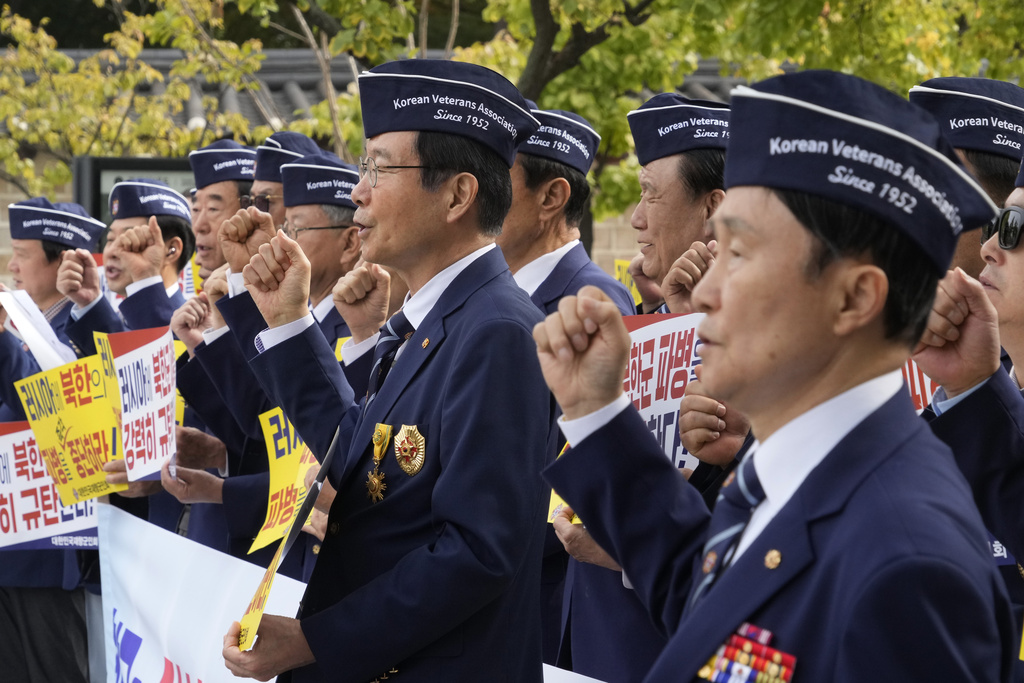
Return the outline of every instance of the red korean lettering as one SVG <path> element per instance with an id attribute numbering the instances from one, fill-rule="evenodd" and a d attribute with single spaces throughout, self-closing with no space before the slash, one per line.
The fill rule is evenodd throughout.
<path id="1" fill-rule="evenodd" d="M 14 498 L 13 494 L 4 494 L 0 493 L 0 532 L 7 534 L 17 532 L 17 523 L 14 505 Z"/>
<path id="2" fill-rule="evenodd" d="M 75 386 L 72 368 L 68 368 L 60 371 L 59 376 L 60 380 L 61 392 L 63 396 L 65 404 L 69 406 L 78 406 L 78 395 Z"/>
<path id="3" fill-rule="evenodd" d="M 22 511 L 21 518 L 25 524 L 27 530 L 32 530 L 38 528 L 40 524 L 41 513 L 39 499 L 39 490 L 34 488 L 21 491 L 21 497 L 23 500 L 31 497 L 32 501 L 32 510 Z"/>

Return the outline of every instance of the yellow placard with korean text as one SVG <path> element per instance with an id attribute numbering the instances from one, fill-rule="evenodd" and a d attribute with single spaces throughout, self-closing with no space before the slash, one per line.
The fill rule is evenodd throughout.
<path id="1" fill-rule="evenodd" d="M 566 506 L 565 501 L 552 489 L 550 499 L 547 520 L 548 523 L 553 523 L 555 519 L 559 516 L 561 512 Z M 575 524 L 583 524 L 578 516 L 574 515 L 571 521 Z M 567 442 L 563 447 L 558 457 L 564 454 L 569 446 Z"/>
<path id="2" fill-rule="evenodd" d="M 260 421 L 268 453 L 270 477 L 267 511 L 264 523 L 249 549 L 251 553 L 272 543 L 285 536 L 306 497 L 305 475 L 309 468 L 317 464 L 315 457 L 301 440 L 293 426 L 280 408 L 275 408 L 260 415 Z"/>
<path id="3" fill-rule="evenodd" d="M 629 291 L 636 305 L 641 304 L 641 297 L 638 289 L 632 277 L 628 271 L 630 260 L 620 259 L 614 259 L 615 279 L 622 283 Z"/>
<path id="4" fill-rule="evenodd" d="M 282 558 L 285 544 L 282 539 L 277 551 L 268 566 L 260 583 L 243 616 L 240 620 L 239 648 L 243 651 L 248 651 L 253 647 L 258 629 L 274 579 L 278 567 Z"/>
<path id="5" fill-rule="evenodd" d="M 14 383 L 49 473 L 53 479 L 63 505 L 70 506 L 85 500 L 127 489 L 127 485 L 111 485 L 106 483 L 102 465 L 108 461 L 120 457 L 120 441 L 118 437 L 118 421 L 111 403 L 108 392 L 103 376 L 102 362 L 99 355 L 93 355 L 54 369 L 38 373 Z"/>

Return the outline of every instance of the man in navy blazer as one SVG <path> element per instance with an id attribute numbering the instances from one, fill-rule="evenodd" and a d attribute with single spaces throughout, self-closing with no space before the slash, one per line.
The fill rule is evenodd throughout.
<path id="1" fill-rule="evenodd" d="M 634 305 L 628 290 L 591 260 L 580 241 L 579 226 L 589 205 L 590 191 L 587 175 L 599 146 L 600 136 L 583 117 L 568 111 L 539 109 L 533 106 L 530 111 L 541 123 L 541 127 L 519 146 L 511 172 L 514 201 L 497 240 L 515 280 L 545 315 L 555 311 L 561 298 L 588 284 L 601 288 L 615 301 L 624 315 L 632 313 Z M 546 534 L 541 593 L 544 662 L 556 665 L 563 628 L 563 597 L 568 557 L 553 529 L 549 527 Z M 608 649 L 604 643 L 594 642 L 596 648 Z M 548 456 L 553 461 L 560 445 Z"/>
<path id="2" fill-rule="evenodd" d="M 381 65 L 359 77 L 367 147 L 359 182 L 352 191 L 365 259 L 393 267 L 410 287 L 410 298 L 378 336 L 388 301 L 388 277 L 379 266 L 357 269 L 343 279 L 342 308 L 353 338 L 342 350 L 346 360 L 367 351 L 382 359 L 373 369 L 366 398 L 358 402 L 306 307 L 308 262 L 294 241 L 278 233 L 244 269 L 247 286 L 270 328 L 257 337 L 263 350 L 250 364 L 315 453 L 322 455 L 339 424 L 342 435 L 335 460 L 326 467 L 337 494 L 330 511 L 326 535 L 297 620 L 264 614 L 255 648 L 239 652 L 237 622 L 225 637 L 225 662 L 234 674 L 261 678 L 291 670 L 291 680 L 370 681 L 382 675 L 418 681 L 489 680 L 539 683 L 542 678 L 539 620 L 539 575 L 546 490 L 539 477 L 552 435 L 553 405 L 537 366 L 530 331 L 541 314 L 514 281 L 494 240 L 511 202 L 510 168 L 516 145 L 538 127 L 513 85 L 492 71 L 463 63 L 411 60 Z"/>
<path id="3" fill-rule="evenodd" d="M 940 284 L 929 325 L 915 361 L 940 387 L 924 415 L 936 435 L 949 445 L 970 486 L 990 534 L 991 555 L 1005 581 L 1014 606 L 1017 627 L 1024 625 L 1024 573 L 1019 562 L 1024 555 L 1024 536 L 1020 524 L 1024 491 L 1024 402 L 1015 365 L 1005 369 L 1000 359 L 1000 344 L 1008 351 L 1010 359 L 1024 357 L 1024 320 L 1019 293 L 1024 285 L 1024 251 L 1019 240 L 1024 224 L 1024 168 L 1014 189 L 996 220 L 982 231 L 983 242 L 980 253 L 986 265 L 977 282 L 958 272 L 950 273 Z M 1024 662 L 1017 661 L 1017 680 L 1024 680 Z"/>
<path id="4" fill-rule="evenodd" d="M 562 426 L 573 448 L 544 473 L 625 572 L 669 641 L 645 680 L 658 681 L 772 670 L 773 663 L 790 669 L 794 681 L 929 680 L 1009 680 L 1018 645 L 1004 586 L 989 558 L 984 527 L 950 452 L 916 416 L 899 372 L 924 330 L 939 276 L 949 263 L 960 230 L 991 218 L 995 206 L 962 167 L 931 116 L 875 85 L 847 75 L 813 71 L 777 77 L 733 92 L 726 198 L 711 221 L 719 243 L 717 259 L 693 291 L 693 302 L 706 316 L 701 324 L 703 379 L 709 392 L 748 416 L 757 439 L 723 489 L 713 513 L 667 461 L 622 393 L 621 381 L 630 345 L 618 312 L 599 294 L 588 288 L 534 330 L 544 375 L 565 413 Z M 737 632 L 775 649 L 781 660 L 758 662 L 725 646 Z"/>
<path id="5" fill-rule="evenodd" d="M 108 290 L 125 297 L 116 312 L 103 294 L 100 283 L 100 271 L 91 255 L 86 250 L 77 250 L 65 256 L 58 273 L 58 288 L 74 302 L 67 332 L 84 356 L 96 353 L 93 331 L 112 333 L 168 325 L 173 312 L 186 301 L 177 282 L 179 275 L 193 255 L 195 240 L 191 226 L 191 208 L 185 197 L 160 181 L 140 178 L 114 184 L 108 199 L 112 219 L 103 248 L 103 270 Z"/>

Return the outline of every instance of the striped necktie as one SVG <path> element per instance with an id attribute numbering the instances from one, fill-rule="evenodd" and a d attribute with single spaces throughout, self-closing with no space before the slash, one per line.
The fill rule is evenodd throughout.
<path id="1" fill-rule="evenodd" d="M 407 319 L 403 311 L 397 311 L 381 329 L 374 351 L 373 365 L 370 374 L 367 397 L 365 406 L 369 406 L 383 383 L 394 361 L 396 355 L 403 342 L 413 334 L 414 328 Z"/>
<path id="2" fill-rule="evenodd" d="M 701 573 L 695 573 L 690 596 L 687 605 L 687 612 L 691 611 L 698 601 L 732 560 L 742 533 L 749 522 L 753 511 L 765 498 L 765 493 L 758 479 L 753 463 L 753 457 L 748 455 L 736 470 L 726 480 L 716 501 L 702 555 L 703 559 Z"/>

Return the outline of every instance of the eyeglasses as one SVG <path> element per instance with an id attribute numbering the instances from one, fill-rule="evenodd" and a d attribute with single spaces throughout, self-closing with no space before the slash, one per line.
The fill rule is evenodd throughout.
<path id="1" fill-rule="evenodd" d="M 296 239 L 299 234 L 306 231 L 341 229 L 352 227 L 352 224 L 344 224 L 329 226 L 305 227 L 299 228 L 295 228 L 286 220 L 281 228 L 289 238 Z"/>
<path id="2" fill-rule="evenodd" d="M 1020 241 L 1021 233 L 1024 226 L 1024 208 L 1011 206 L 1000 210 L 998 214 L 987 224 L 983 227 L 981 240 L 984 245 L 993 235 L 998 234 L 998 241 L 999 247 L 1005 250 L 1011 250 L 1017 247 Z"/>
<path id="3" fill-rule="evenodd" d="M 373 157 L 359 157 L 358 164 L 360 179 L 369 176 L 369 181 L 371 188 L 375 187 L 377 183 L 379 170 L 392 171 L 390 170 L 413 169 L 430 169 L 430 166 L 416 165 L 378 165 Z"/>
<path id="4" fill-rule="evenodd" d="M 270 204 L 273 199 L 278 199 L 283 198 L 283 195 L 260 194 L 262 195 L 243 195 L 239 197 L 240 205 L 243 210 L 252 206 L 262 212 L 269 213 L 270 208 Z"/>

